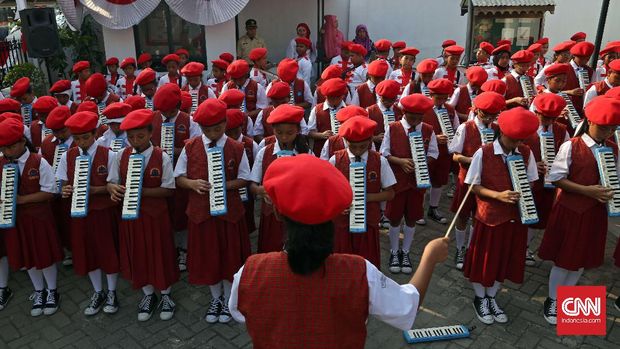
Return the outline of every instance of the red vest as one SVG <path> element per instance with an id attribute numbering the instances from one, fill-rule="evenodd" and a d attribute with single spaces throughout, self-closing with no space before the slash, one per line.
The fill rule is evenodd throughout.
<path id="1" fill-rule="evenodd" d="M 455 109 L 458 113 L 463 114 L 468 114 L 472 105 L 472 103 L 467 85 L 464 85 L 459 87 L 460 90 L 459 95 Z"/>
<path id="2" fill-rule="evenodd" d="M 39 183 L 40 177 L 40 165 L 42 157 L 41 155 L 31 152 L 20 175 L 19 182 L 18 194 L 22 196 L 36 193 L 42 190 Z M 19 215 L 25 212 L 32 216 L 39 217 L 44 215 L 50 209 L 49 202 L 39 202 L 20 205 L 17 206 L 17 214 Z M 5 157 L 0 157 L 0 176 L 2 175 L 3 167 L 10 161 Z"/>
<path id="3" fill-rule="evenodd" d="M 442 130 L 439 122 L 438 117 L 435 112 L 434 109 L 430 109 L 426 114 L 425 112 L 423 121 L 428 124 L 432 126 L 436 134 L 441 134 Z M 457 128 L 455 127 L 454 120 L 455 111 L 450 105 L 444 104 L 444 108 L 445 107 L 449 115 L 450 121 L 452 125 L 454 132 Z M 439 156 L 447 156 L 449 153 L 448 148 L 448 144 L 438 144 Z"/>
<path id="4" fill-rule="evenodd" d="M 408 135 L 401 122 L 394 122 L 389 125 L 390 139 L 390 154 L 395 157 L 412 159 L 412 157 L 410 144 Z M 415 173 L 407 174 L 402 170 L 401 166 L 390 164 L 395 176 L 397 182 L 394 189 L 396 193 L 398 193 L 413 188 L 417 188 Z M 431 137 L 433 133 L 433 127 L 425 123 L 422 123 L 421 131 L 424 144 L 425 153 L 427 152 Z"/>
<path id="5" fill-rule="evenodd" d="M 382 111 L 376 103 L 367 108 L 369 114 L 369 118 L 376 122 L 377 126 L 375 129 L 374 135 L 378 135 L 385 132 L 385 128 L 383 127 L 384 123 L 384 117 Z M 395 121 L 401 120 L 403 113 L 401 109 L 395 104 L 391 108 L 394 113 Z"/>
<path id="6" fill-rule="evenodd" d="M 148 163 L 146 164 L 143 177 L 142 188 L 156 188 L 161 187 L 163 170 L 163 151 L 158 147 L 154 147 Z M 167 198 L 161 198 L 142 196 L 140 206 L 140 214 L 141 218 L 145 214 L 155 218 L 168 213 Z M 122 151 L 119 172 L 121 185 L 125 185 L 128 168 L 129 158 L 133 149 L 131 147 L 127 147 Z"/>
<path id="7" fill-rule="evenodd" d="M 305 92 L 305 81 L 302 79 L 296 78 L 294 82 L 290 83 L 286 82 L 290 85 L 292 84 L 293 91 L 294 97 L 294 101 L 296 104 L 305 102 L 304 96 Z M 283 81 L 280 79 L 276 79 L 271 82 L 278 82 Z"/>
<path id="8" fill-rule="evenodd" d="M 256 110 L 257 96 L 258 90 L 258 86 L 257 82 L 251 79 L 248 79 L 248 83 L 245 89 L 245 104 L 247 112 L 250 112 Z M 227 89 L 238 89 L 238 86 L 232 80 L 227 83 Z"/>
<path id="9" fill-rule="evenodd" d="M 273 161 L 277 160 L 277 156 L 273 153 L 275 145 L 275 142 L 271 142 L 270 144 L 265 146 L 263 155 L 262 164 L 262 178 L 264 178 L 267 169 Z M 268 216 L 273 214 L 273 206 L 264 202 L 262 204 L 262 215 Z"/>
<path id="10" fill-rule="evenodd" d="M 329 137 L 328 150 L 328 158 L 330 158 L 338 151 L 345 149 L 345 145 L 343 137 L 337 134 L 338 135 L 331 136 Z"/>
<path id="11" fill-rule="evenodd" d="M 602 80 L 603 81 L 599 81 L 592 84 L 593 87 L 594 85 L 598 96 L 604 95 L 606 92 L 610 90 L 610 88 L 606 81 Z"/>
<path id="12" fill-rule="evenodd" d="M 505 99 L 508 100 L 512 98 L 519 97 L 524 97 L 523 91 L 521 87 L 521 83 L 511 74 L 505 74 L 506 86 L 506 90 Z M 532 78 L 526 75 L 528 79 L 530 79 L 532 86 L 535 86 Z"/>
<path id="13" fill-rule="evenodd" d="M 52 166 L 53 164 L 54 153 L 56 146 L 61 143 L 57 137 L 55 141 L 51 141 L 54 137 L 53 135 L 49 135 L 42 141 L 41 146 L 41 154 L 46 161 Z M 73 148 L 77 146 L 76 142 L 72 142 L 70 148 Z"/>
<path id="14" fill-rule="evenodd" d="M 264 143 L 264 146 L 270 145 L 275 143 L 277 139 L 276 139 L 275 135 L 271 135 L 271 136 L 266 137 L 263 139 Z"/>
<path id="15" fill-rule="evenodd" d="M 465 134 L 462 152 L 460 154 L 467 157 L 472 157 L 477 150 L 481 147 L 482 143 L 480 132 L 474 120 L 466 121 L 464 130 Z M 459 163 L 459 178 L 464 180 L 468 170 L 469 166 Z M 492 123 L 491 128 L 496 132 L 498 128 L 497 124 Z"/>
<path id="16" fill-rule="evenodd" d="M 187 157 L 187 178 L 208 180 L 208 171 L 207 156 L 202 137 L 193 137 L 185 144 L 185 149 Z M 224 146 L 225 177 L 227 181 L 237 179 L 238 169 L 241 162 L 244 150 L 243 144 L 228 138 Z M 186 211 L 188 218 L 193 222 L 198 224 L 202 223 L 211 218 L 210 211 L 209 194 L 201 195 L 193 191 L 189 191 L 189 199 Z M 228 213 L 222 216 L 214 217 L 220 219 L 230 222 L 235 223 L 244 217 L 245 211 L 238 190 L 226 190 L 227 209 Z"/>
<path id="17" fill-rule="evenodd" d="M 202 83 L 198 91 L 198 105 L 199 105 L 207 99 L 209 98 L 209 87 Z M 182 91 L 189 91 L 190 86 L 188 84 L 182 88 Z"/>
<path id="18" fill-rule="evenodd" d="M 254 143 L 253 139 L 247 136 L 242 136 L 242 141 L 250 167 L 254 166 L 253 165 L 254 159 L 254 152 L 253 154 L 254 148 Z"/>
<path id="19" fill-rule="evenodd" d="M 31 123 L 30 129 L 32 144 L 37 150 L 41 147 L 42 139 L 42 131 L 43 125 L 41 124 L 37 121 Z"/>
<path id="20" fill-rule="evenodd" d="M 564 90 L 569 90 L 581 87 L 575 71 L 571 64 L 571 68 L 567 75 L 567 81 Z M 574 107 L 579 113 L 579 114 L 583 116 L 583 106 L 584 96 L 569 96 L 569 97 L 573 103 Z M 590 81 L 585 82 L 588 86 L 593 76 L 593 70 L 589 66 L 585 66 L 585 68 L 588 72 L 588 74 Z"/>
<path id="21" fill-rule="evenodd" d="M 292 272 L 287 262 L 287 256 L 284 251 L 250 256 L 246 262 L 240 280 L 238 292 L 238 309 L 245 316 L 247 328 L 255 349 L 300 348 L 312 347 L 323 348 L 364 348 L 366 336 L 366 324 L 369 306 L 369 293 L 365 262 L 362 257 L 350 255 L 332 254 L 325 261 L 323 267 L 309 275 L 299 275 Z"/>
<path id="22" fill-rule="evenodd" d="M 375 93 L 371 91 L 367 83 L 364 83 L 356 87 L 356 90 L 358 94 L 359 100 L 359 106 L 363 108 L 367 108 L 374 104 L 376 104 L 376 97 Z"/>
<path id="23" fill-rule="evenodd" d="M 190 118 L 188 114 L 184 112 L 180 112 L 175 120 L 175 141 L 174 148 L 183 148 L 185 144 L 186 140 L 190 138 Z M 158 110 L 154 115 L 152 123 L 153 129 L 151 140 L 154 146 L 161 147 L 161 126 L 163 122 L 161 113 Z"/>
<path id="24" fill-rule="evenodd" d="M 513 189 L 507 165 L 504 161 L 502 155 L 495 155 L 494 150 L 493 143 L 482 146 L 482 159 L 483 167 L 480 185 L 488 189 L 500 192 Z M 476 219 L 488 226 L 496 226 L 512 220 L 520 222 L 520 218 L 518 205 L 505 203 L 492 199 L 480 196 L 476 196 L 477 208 Z M 527 168 L 530 153 L 530 149 L 525 145 L 520 145 L 517 149 L 522 156 Z"/>
<path id="25" fill-rule="evenodd" d="M 275 109 L 272 105 L 262 110 L 262 124 L 264 132 L 263 137 L 267 137 L 273 135 L 274 133 L 272 125 L 267 122 L 267 120 L 271 112 Z"/>
<path id="26" fill-rule="evenodd" d="M 109 169 L 107 168 L 108 162 L 108 148 L 101 146 L 97 146 L 95 155 L 92 159 L 90 179 L 90 186 L 105 186 L 107 183 L 107 178 Z M 90 194 L 88 207 L 89 211 L 96 210 L 100 210 L 115 206 L 108 193 L 102 194 Z M 80 154 L 80 150 L 76 147 L 67 150 L 67 183 L 73 185 L 75 169 L 75 163 L 76 159 Z"/>
<path id="27" fill-rule="evenodd" d="M 320 103 L 315 106 L 317 132 L 323 132 L 331 129 L 331 122 L 330 113 L 329 109 L 323 110 L 324 103 Z M 318 155 L 321 151 L 322 148 L 326 140 L 322 140 L 314 139 L 314 153 Z"/>

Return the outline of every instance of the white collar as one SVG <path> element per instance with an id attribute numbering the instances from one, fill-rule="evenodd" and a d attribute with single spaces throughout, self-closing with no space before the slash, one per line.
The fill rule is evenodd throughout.
<path id="1" fill-rule="evenodd" d="M 153 143 L 150 143 L 148 148 L 142 152 L 140 154 L 144 156 L 146 158 L 150 157 L 150 156 L 152 153 L 154 148 L 152 144 Z M 132 147 L 132 149 L 131 153 L 133 154 L 137 153 L 136 149 Z"/>
<path id="2" fill-rule="evenodd" d="M 72 136 L 70 136 L 63 142 L 59 144 L 63 144 L 69 146 L 73 143 L 73 139 Z M 54 136 L 53 135 L 52 142 L 56 142 L 56 141 L 60 139 L 58 139 Z"/>
<path id="3" fill-rule="evenodd" d="M 361 156 L 362 162 L 366 163 L 368 158 L 368 151 L 365 151 Z M 355 155 L 352 154 L 348 147 L 346 148 L 347 150 L 348 156 L 350 160 L 355 159 Z"/>
<path id="4" fill-rule="evenodd" d="M 17 159 L 18 164 L 20 164 L 24 165 L 28 159 L 30 155 L 30 151 L 26 148 L 24 153 Z"/>
<path id="5" fill-rule="evenodd" d="M 522 75 L 518 74 L 515 69 L 512 69 L 510 72 L 510 73 L 514 78 L 518 80 Z M 524 73 L 523 75 L 525 75 Z"/>
<path id="6" fill-rule="evenodd" d="M 177 118 L 181 111 L 179 109 L 177 113 L 174 117 L 170 118 L 170 121 L 168 122 L 175 122 L 176 118 Z M 162 119 L 163 122 L 164 120 L 165 122 L 166 118 L 161 112 L 160 115 Z"/>
<path id="7" fill-rule="evenodd" d="M 504 153 L 504 151 L 500 143 L 499 142 L 499 138 L 493 142 L 494 154 L 497 155 L 501 155 L 505 157 L 506 157 L 511 154 L 508 154 Z M 518 147 L 516 149 L 515 147 L 514 153 L 520 154 Z"/>
<path id="8" fill-rule="evenodd" d="M 322 107 L 324 111 L 330 109 L 331 107 L 328 103 L 326 99 L 324 103 L 323 102 L 323 107 Z M 341 102 L 337 107 L 336 105 L 335 109 L 338 110 L 346 106 L 344 102 L 345 101 L 341 101 Z"/>
<path id="9" fill-rule="evenodd" d="M 595 140 L 590 136 L 586 133 L 584 133 L 581 137 L 585 144 L 590 148 L 591 148 L 598 145 L 597 144 Z"/>
<path id="10" fill-rule="evenodd" d="M 383 112 L 390 110 L 393 110 L 393 106 L 390 108 L 385 107 L 383 103 L 381 102 L 380 98 L 377 98 L 377 103 L 376 103 L 380 110 Z"/>
<path id="11" fill-rule="evenodd" d="M 369 87 L 370 91 L 374 91 L 374 90 L 376 86 L 370 79 L 366 81 L 367 86 Z"/>
<path id="12" fill-rule="evenodd" d="M 404 128 L 406 134 L 408 131 L 410 127 L 411 129 L 411 125 L 408 122 L 404 116 L 403 116 L 400 121 Z M 415 131 L 420 131 L 422 126 L 422 122 L 421 122 L 415 127 Z"/>
<path id="13" fill-rule="evenodd" d="M 480 119 L 477 115 L 475 115 L 474 120 L 475 125 L 477 126 L 479 130 L 486 129 L 492 129 L 492 127 L 491 127 L 493 123 L 492 123 L 487 127 Z"/>
<path id="14" fill-rule="evenodd" d="M 216 145 L 217 147 L 221 147 L 223 148 L 225 144 L 228 137 L 227 137 L 225 133 L 221 138 L 216 141 Z M 201 135 L 202 141 L 205 146 L 207 148 L 212 141 L 213 140 L 208 139 L 203 133 L 202 137 Z"/>
<path id="15" fill-rule="evenodd" d="M 572 60 L 571 59 L 570 64 L 574 70 L 576 70 L 580 68 L 575 62 L 576 61 Z"/>
<path id="16" fill-rule="evenodd" d="M 94 154 L 95 154 L 98 144 L 99 143 L 95 142 L 87 149 L 88 154 L 90 158 L 93 158 Z M 84 154 L 83 153 L 83 151 L 81 147 L 79 150 L 80 155 Z"/>
<path id="17" fill-rule="evenodd" d="M 202 88 L 202 82 L 200 82 L 198 86 L 195 88 L 193 88 L 188 82 L 188 85 L 187 85 L 189 89 L 189 90 L 193 91 L 197 91 L 200 90 L 201 86 Z"/>
<path id="18" fill-rule="evenodd" d="M 604 81 L 609 88 L 613 88 L 613 87 L 609 81 L 607 77 L 604 79 Z"/>

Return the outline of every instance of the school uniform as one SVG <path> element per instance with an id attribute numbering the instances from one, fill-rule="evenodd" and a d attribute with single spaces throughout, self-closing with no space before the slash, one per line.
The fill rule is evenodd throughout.
<path id="1" fill-rule="evenodd" d="M 534 79 L 526 74 L 520 75 L 513 69 L 510 73 L 505 75 L 502 79 L 506 84 L 506 88 L 505 99 L 508 100 L 517 97 L 524 97 L 525 95 L 521 85 L 520 78 L 524 77 L 530 80 L 531 86 L 534 87 Z"/>
<path id="2" fill-rule="evenodd" d="M 366 82 L 360 85 L 354 90 L 350 104 L 359 106 L 363 108 L 367 108 L 377 102 L 377 96 L 375 92 L 375 84 L 371 80 L 367 80 Z"/>
<path id="3" fill-rule="evenodd" d="M 116 86 L 118 81 L 120 77 L 123 77 L 123 75 L 122 75 L 117 72 L 118 73 L 112 74 L 107 74 L 105 75 L 106 81 L 108 85 L 108 90 L 115 93 L 117 92 L 116 90 Z"/>
<path id="4" fill-rule="evenodd" d="M 350 59 L 346 59 L 346 60 L 340 55 L 339 55 L 332 58 L 329 65 L 337 65 L 341 67 L 342 71 L 353 68 L 353 64 L 352 64 Z"/>
<path id="5" fill-rule="evenodd" d="M 190 86 L 192 85 L 187 84 L 180 90 L 185 91 L 192 93 L 193 92 L 197 92 L 198 94 L 198 106 L 208 98 L 216 98 L 216 96 L 214 92 L 209 87 L 205 85 L 201 82 L 199 86 L 195 87 Z"/>
<path id="6" fill-rule="evenodd" d="M 363 63 L 356 67 L 347 73 L 345 79 L 349 87 L 349 90 L 353 91 L 360 85 L 367 81 L 367 63 Z"/>
<path id="7" fill-rule="evenodd" d="M 226 83 L 222 89 L 222 93 L 230 89 L 238 89 L 244 92 L 245 96 L 244 101 L 246 112 L 251 112 L 257 109 L 262 109 L 266 108 L 269 104 L 267 98 L 265 88 L 251 79 L 246 79 L 245 83 L 240 87 L 236 85 L 234 81 L 230 81 Z"/>
<path id="8" fill-rule="evenodd" d="M 41 146 L 42 140 L 49 135 L 52 134 L 52 130 L 51 130 L 46 127 L 44 122 L 40 120 L 35 120 L 37 121 L 33 121 L 29 129 L 29 136 L 27 137 L 31 142 L 34 147 L 38 150 Z"/>
<path id="9" fill-rule="evenodd" d="M 246 188 L 247 200 L 243 202 L 245 209 L 245 216 L 247 228 L 248 233 L 252 233 L 256 230 L 256 226 L 254 216 L 254 209 L 255 197 L 250 193 L 249 184 Z M 250 170 L 252 167 L 255 159 L 259 150 L 258 145 L 251 137 L 243 135 L 242 133 L 236 141 L 242 143 L 248 159 L 248 163 Z"/>
<path id="10" fill-rule="evenodd" d="M 65 106 L 67 106 L 70 110 L 71 114 L 73 114 L 77 111 L 78 103 L 71 100 L 69 100 Z M 59 102 L 59 106 L 64 104 L 60 104 Z"/>
<path id="11" fill-rule="evenodd" d="M 455 86 L 459 85 L 463 85 L 467 83 L 465 74 L 461 72 L 458 68 L 450 69 L 445 66 L 440 66 L 435 70 L 435 74 L 433 76 L 433 80 L 440 79 L 444 78 L 450 80 Z"/>
<path id="12" fill-rule="evenodd" d="M 111 128 L 109 128 L 95 141 L 99 145 L 110 149 L 113 143 L 117 139 L 121 139 L 122 141 L 121 149 L 129 145 L 127 138 L 126 132 L 122 131 L 118 136 L 113 132 Z"/>
<path id="13" fill-rule="evenodd" d="M 584 97 L 584 101 L 583 103 L 584 107 L 596 97 L 603 95 L 613 87 L 609 81 L 608 78 L 604 78 L 602 81 L 598 81 L 593 83 L 588 89 L 585 93 Z"/>
<path id="14" fill-rule="evenodd" d="M 403 93 L 402 92 L 409 83 L 413 80 L 412 77 L 415 78 L 415 70 L 413 69 L 407 72 L 406 72 L 402 69 L 398 69 L 391 72 L 391 73 L 388 78 L 388 79 L 397 81 L 397 82 L 401 84 L 401 94 Z"/>
<path id="15" fill-rule="evenodd" d="M 178 88 L 183 88 L 187 83 L 187 79 L 186 77 L 179 74 L 175 77 L 171 77 L 170 74 L 164 74 L 159 80 L 157 87 L 158 88 L 168 83 L 172 83 L 176 84 L 180 87 Z"/>
<path id="16" fill-rule="evenodd" d="M 590 80 L 586 81 L 586 88 L 591 83 L 593 74 L 593 70 L 588 66 L 580 67 L 576 64 L 574 60 L 570 60 L 570 65 L 572 68 L 567 75 L 567 81 L 564 90 L 569 90 L 581 87 L 579 86 L 578 71 L 586 69 Z M 573 104 L 576 110 L 583 116 L 584 96 L 569 96 Z"/>
<path id="17" fill-rule="evenodd" d="M 85 86 L 86 80 L 80 80 L 79 79 L 71 81 L 71 86 L 72 100 L 77 104 L 81 103 L 86 96 Z"/>
<path id="18" fill-rule="evenodd" d="M 366 109 L 369 115 L 369 118 L 373 120 L 377 123 L 377 127 L 375 128 L 374 137 L 385 132 L 389 125 L 386 114 L 390 112 L 394 113 L 394 120 L 399 121 L 403 116 L 403 112 L 401 108 L 396 104 L 392 105 L 390 108 L 386 108 L 380 100 L 374 104 L 370 106 Z M 378 150 L 381 146 L 380 142 L 375 142 L 374 145 Z"/>
<path id="19" fill-rule="evenodd" d="M 306 102 L 314 106 L 314 100 L 312 95 L 312 91 L 309 84 L 300 78 L 296 78 L 292 83 L 288 83 L 290 88 L 293 93 L 293 103 L 296 104 Z M 283 80 L 277 79 L 269 83 L 269 84 L 265 90 L 265 94 L 270 90 L 272 83 L 277 82 Z"/>
<path id="20" fill-rule="evenodd" d="M 488 80 L 500 80 L 504 78 L 507 74 L 509 72 L 502 70 L 500 70 L 497 66 L 493 66 L 493 67 L 489 69 L 485 69 L 488 75 Z M 544 75 L 543 73 L 543 77 L 544 79 Z"/>
<path id="21" fill-rule="evenodd" d="M 437 158 L 429 168 L 432 186 L 437 188 L 447 184 L 452 165 L 452 157 L 448 150 L 448 144 L 438 144 L 439 154 Z M 440 125 L 437 114 L 435 112 L 434 107 L 424 114 L 424 122 L 432 126 L 435 134 L 442 134 Z M 457 129 L 459 125 L 459 119 L 451 106 L 444 104 L 443 108 L 445 108 L 449 115 L 452 123 L 453 130 Z"/>
<path id="22" fill-rule="evenodd" d="M 468 115 L 472 106 L 472 101 L 480 91 L 474 91 L 474 90 L 469 82 L 465 85 L 457 87 L 451 96 L 448 100 L 446 104 L 450 105 L 456 112 L 462 115 Z M 460 121 L 463 122 L 467 120 L 467 118 L 462 118 L 459 116 Z"/>
<path id="23" fill-rule="evenodd" d="M 299 69 L 297 73 L 297 78 L 300 79 L 304 80 L 306 84 L 310 85 L 311 83 L 312 71 L 312 63 L 308 57 L 304 56 L 305 57 L 300 57 L 296 58 L 296 59 L 298 63 Z"/>
<path id="24" fill-rule="evenodd" d="M 403 89 L 401 93 L 401 97 L 404 96 L 410 95 L 416 93 L 420 93 L 430 98 L 430 91 L 425 83 L 420 79 L 414 79 L 416 80 L 411 80 Z"/>
<path id="25" fill-rule="evenodd" d="M 330 112 L 336 113 L 337 111 L 346 106 L 344 102 L 341 102 L 338 106 L 334 107 L 329 105 L 327 101 L 323 103 L 319 104 L 313 108 L 309 116 L 308 123 L 308 130 L 310 131 L 323 132 L 331 129 L 331 123 Z M 326 140 L 318 140 L 318 139 L 314 141 L 313 151 L 315 155 L 320 154 L 323 146 Z"/>
<path id="26" fill-rule="evenodd" d="M 136 94 L 134 90 L 134 84 L 136 77 L 140 74 L 136 71 L 136 75 L 130 77 L 128 76 L 123 76 L 119 78 L 116 85 L 116 89 L 121 99 L 125 99 L 129 96 Z"/>

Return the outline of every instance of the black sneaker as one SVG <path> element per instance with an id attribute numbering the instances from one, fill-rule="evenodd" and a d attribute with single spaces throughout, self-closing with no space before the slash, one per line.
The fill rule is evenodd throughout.
<path id="1" fill-rule="evenodd" d="M 506 323 L 508 322 L 508 318 L 504 311 L 500 308 L 496 301 L 497 300 L 493 297 L 487 297 L 487 298 L 489 302 L 489 308 L 495 322 L 502 323 Z"/>
<path id="2" fill-rule="evenodd" d="M 138 306 L 139 310 L 138 315 L 138 321 L 145 322 L 143 321 L 148 321 L 151 317 L 156 307 L 157 301 L 157 297 L 154 293 L 150 295 L 145 295 L 140 302 Z"/>
<path id="3" fill-rule="evenodd" d="M 618 297 L 615 302 L 614 305 L 614 306 L 616 309 L 616 310 L 620 312 L 620 297 Z"/>
<path id="4" fill-rule="evenodd" d="M 399 255 L 399 252 L 393 251 L 391 251 L 389 262 L 389 271 L 392 273 L 400 273 L 401 271 L 401 267 Z"/>
<path id="5" fill-rule="evenodd" d="M 46 290 L 42 290 L 40 291 L 36 291 L 28 298 L 33 301 L 33 304 L 31 310 L 31 316 L 36 317 L 42 315 L 45 307 L 45 302 L 47 295 L 47 294 Z"/>
<path id="6" fill-rule="evenodd" d="M 389 229 L 391 225 L 390 226 L 390 221 L 384 216 L 382 216 L 379 225 L 381 229 Z"/>
<path id="7" fill-rule="evenodd" d="M 220 314 L 218 320 L 221 323 L 227 323 L 231 321 L 232 317 L 226 301 L 222 295 L 219 299 L 221 305 L 221 309 Z"/>
<path id="8" fill-rule="evenodd" d="M 209 323 L 215 323 L 219 321 L 219 317 L 221 312 L 221 304 L 218 298 L 213 298 L 211 301 L 205 317 L 205 320 Z"/>
<path id="9" fill-rule="evenodd" d="M 405 252 L 401 250 L 399 252 L 401 256 L 401 272 L 405 274 L 411 274 L 413 270 L 412 267 L 412 263 L 411 263 L 409 251 Z"/>
<path id="10" fill-rule="evenodd" d="M 44 309 L 43 311 L 45 315 L 52 315 L 59 309 L 60 295 L 55 288 L 54 290 L 47 290 L 47 295 Z"/>
<path id="11" fill-rule="evenodd" d="M 115 291 L 108 291 L 105 304 L 103 308 L 104 313 L 109 314 L 113 314 L 117 312 L 119 308 L 119 306 Z"/>
<path id="12" fill-rule="evenodd" d="M 465 259 L 466 251 L 465 247 L 461 247 L 460 249 L 457 248 L 455 256 L 455 265 L 457 270 L 462 270 L 463 268 Z"/>
<path id="13" fill-rule="evenodd" d="M 528 248 L 526 251 L 525 265 L 530 266 L 535 266 L 536 264 L 536 260 L 532 251 Z"/>
<path id="14" fill-rule="evenodd" d="M 446 197 L 451 198 L 453 198 L 456 190 L 456 185 L 454 184 L 452 184 L 446 194 Z"/>
<path id="15" fill-rule="evenodd" d="M 486 298 L 480 298 L 476 296 L 473 302 L 473 306 L 477 317 L 482 323 L 487 324 L 492 324 L 494 321 L 493 315 L 491 313 L 489 306 L 489 299 L 485 297 Z"/>
<path id="16" fill-rule="evenodd" d="M 3 288 L 0 288 L 0 311 L 4 309 L 7 305 L 10 299 L 13 295 L 13 293 L 11 289 L 7 287 Z"/>
<path id="17" fill-rule="evenodd" d="M 102 292 L 94 292 L 94 293 L 91 298 L 90 302 L 86 309 L 84 311 L 84 315 L 88 316 L 92 316 L 97 314 L 100 311 L 104 304 L 106 298 L 104 293 Z"/>
<path id="18" fill-rule="evenodd" d="M 429 209 L 427 213 L 428 218 L 429 218 L 441 224 L 445 224 L 447 223 L 447 219 L 443 216 L 442 216 L 437 207 L 429 207 Z"/>
<path id="19" fill-rule="evenodd" d="M 552 325 L 556 325 L 557 323 L 557 303 L 556 299 L 554 299 L 547 297 L 544 303 L 544 317 L 547 322 Z M 616 304 L 618 303 L 617 301 Z"/>
<path id="20" fill-rule="evenodd" d="M 187 251 L 184 249 L 179 249 L 178 252 L 178 267 L 180 271 L 186 271 L 187 269 Z"/>
<path id="21" fill-rule="evenodd" d="M 166 321 L 172 319 L 173 316 L 175 311 L 175 304 L 172 299 L 170 295 L 171 294 L 162 294 L 162 298 L 160 303 L 161 307 L 160 318 L 161 320 Z"/>
<path id="22" fill-rule="evenodd" d="M 72 266 L 73 264 L 72 256 L 71 252 L 66 251 L 65 254 L 65 256 L 62 262 L 63 266 Z"/>

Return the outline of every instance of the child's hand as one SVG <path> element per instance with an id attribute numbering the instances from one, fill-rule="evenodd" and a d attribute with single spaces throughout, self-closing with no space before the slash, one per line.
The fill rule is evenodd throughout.
<path id="1" fill-rule="evenodd" d="M 331 130 L 327 130 L 321 133 L 323 139 L 327 139 L 332 136 L 333 136 L 333 132 Z"/>
<path id="2" fill-rule="evenodd" d="M 613 198 L 613 190 L 610 188 L 599 185 L 589 185 L 591 186 L 587 186 L 587 195 L 601 203 L 606 203 Z"/>
<path id="3" fill-rule="evenodd" d="M 584 90 L 580 88 L 576 88 L 571 90 L 565 91 L 568 95 L 575 96 L 580 96 L 584 95 Z"/>
<path id="4" fill-rule="evenodd" d="M 448 136 L 443 134 L 438 134 L 437 136 L 436 134 L 437 143 L 440 144 L 447 144 L 449 139 L 448 140 Z"/>
<path id="5" fill-rule="evenodd" d="M 545 175 L 547 171 L 545 163 L 542 160 L 541 162 L 537 162 L 537 170 L 539 174 L 544 176 Z"/>
<path id="6" fill-rule="evenodd" d="M 191 182 L 191 189 L 195 191 L 197 193 L 201 195 L 207 194 L 211 188 L 211 184 L 208 182 L 202 179 L 196 179 Z"/>
<path id="7" fill-rule="evenodd" d="M 413 173 L 415 169 L 415 167 L 414 163 L 412 159 L 402 159 L 402 161 L 400 165 L 404 172 L 408 174 Z"/>
<path id="8" fill-rule="evenodd" d="M 520 193 L 513 191 L 507 190 L 502 192 L 501 192 L 497 195 L 496 199 L 502 202 L 506 203 L 513 204 L 517 203 L 520 197 Z"/>
<path id="9" fill-rule="evenodd" d="M 108 192 L 109 190 L 111 196 L 111 200 L 115 202 L 120 202 L 123 200 L 125 191 L 125 187 L 121 185 L 115 184 L 108 184 Z"/>
<path id="10" fill-rule="evenodd" d="M 62 187 L 61 195 L 62 193 L 62 198 L 67 198 L 71 196 L 73 191 L 73 189 L 71 185 L 66 185 Z"/>
<path id="11" fill-rule="evenodd" d="M 425 247 L 422 257 L 422 259 L 425 259 L 434 264 L 442 263 L 446 260 L 448 256 L 449 238 L 445 237 L 441 237 L 430 241 Z"/>

